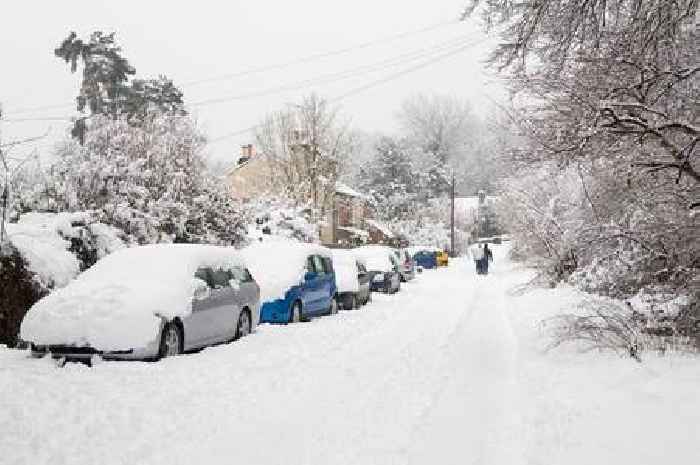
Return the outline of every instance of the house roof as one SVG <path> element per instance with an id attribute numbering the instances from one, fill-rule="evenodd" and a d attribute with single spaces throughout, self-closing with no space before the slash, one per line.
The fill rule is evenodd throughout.
<path id="1" fill-rule="evenodd" d="M 336 193 L 347 196 L 361 199 L 370 202 L 374 201 L 370 196 L 359 192 L 351 187 L 337 180 L 336 185 Z"/>
<path id="2" fill-rule="evenodd" d="M 378 230 L 388 238 L 394 238 L 395 236 L 393 231 L 386 225 L 376 220 L 368 219 L 367 218 L 366 222 L 369 226 Z"/>
<path id="3" fill-rule="evenodd" d="M 346 226 L 339 226 L 338 229 L 341 230 L 345 231 L 353 235 L 360 237 L 367 237 L 370 235 L 367 231 L 357 228 Z"/>

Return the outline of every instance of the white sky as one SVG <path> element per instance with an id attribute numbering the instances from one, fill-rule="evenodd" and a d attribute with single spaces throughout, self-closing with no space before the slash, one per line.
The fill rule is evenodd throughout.
<path id="1" fill-rule="evenodd" d="M 74 101 L 81 78 L 80 71 L 71 75 L 68 65 L 53 55 L 53 49 L 73 30 L 86 39 L 93 30 L 113 31 L 138 76 L 144 78 L 165 74 L 184 90 L 186 104 L 219 97 L 246 95 L 368 65 L 412 52 L 425 51 L 441 43 L 462 37 L 471 44 L 485 39 L 476 21 L 455 22 L 467 0 L 357 0 L 351 1 L 323 0 L 227 0 L 170 1 L 166 0 L 73 1 L 4 0 L 0 20 L 0 98 L 6 119 L 73 116 Z M 417 92 L 448 93 L 471 101 L 477 113 L 486 113 L 490 104 L 485 94 L 497 98 L 503 93 L 493 77 L 487 73 L 482 61 L 494 41 L 489 38 L 440 62 L 346 98 L 341 102 L 343 114 L 351 119 L 353 127 L 370 132 L 391 132 L 396 129 L 395 114 L 402 100 Z M 420 59 L 358 75 L 348 79 L 271 94 L 190 108 L 211 139 L 257 124 L 266 113 L 277 110 L 313 91 L 329 99 L 430 59 L 427 54 Z M 282 69 L 195 85 L 184 85 L 189 82 L 225 75 L 353 46 L 451 21 L 455 23 L 351 52 Z M 3 141 L 49 132 L 51 134 L 36 146 L 45 156 L 53 143 L 65 133 L 68 122 L 0 122 Z M 251 141 L 248 133 L 211 144 L 207 149 L 212 159 L 233 161 L 241 144 Z M 67 108 L 12 114 L 21 109 L 66 103 Z"/>

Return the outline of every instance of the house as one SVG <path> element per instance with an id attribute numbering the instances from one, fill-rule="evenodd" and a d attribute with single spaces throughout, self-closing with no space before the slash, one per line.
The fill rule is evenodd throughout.
<path id="1" fill-rule="evenodd" d="M 241 153 L 236 163 L 226 174 L 226 179 L 231 195 L 236 199 L 245 201 L 267 193 L 271 193 L 274 189 L 273 185 L 270 181 L 271 177 L 271 168 L 265 156 L 256 152 L 253 144 L 249 144 L 241 146 Z"/>
<path id="2" fill-rule="evenodd" d="M 326 220 L 321 229 L 321 241 L 325 244 L 331 246 L 356 245 L 367 243 L 371 241 L 370 233 L 367 229 L 367 219 L 374 217 L 374 200 L 369 196 L 364 194 L 341 182 L 336 182 L 336 187 Z"/>

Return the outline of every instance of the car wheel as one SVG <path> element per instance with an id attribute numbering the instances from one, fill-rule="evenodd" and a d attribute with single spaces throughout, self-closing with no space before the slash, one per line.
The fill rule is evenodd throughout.
<path id="1" fill-rule="evenodd" d="M 358 308 L 357 296 L 354 294 L 352 294 L 351 297 L 350 305 L 350 309 L 353 310 Z"/>
<path id="2" fill-rule="evenodd" d="M 162 331 L 159 354 L 159 358 L 164 358 L 178 355 L 182 353 L 183 343 L 182 333 L 177 325 L 169 321 L 165 326 Z"/>
<path id="3" fill-rule="evenodd" d="M 297 301 L 293 304 L 291 311 L 290 312 L 290 316 L 289 323 L 297 323 L 302 321 L 302 309 L 301 302 Z"/>
<path id="4" fill-rule="evenodd" d="M 366 304 L 372 301 L 372 293 L 370 289 L 368 292 L 367 298 L 365 302 L 365 304 Z"/>
<path id="5" fill-rule="evenodd" d="M 236 329 L 235 340 L 246 336 L 250 334 L 252 325 L 251 319 L 248 310 L 245 309 L 240 312 Z"/>

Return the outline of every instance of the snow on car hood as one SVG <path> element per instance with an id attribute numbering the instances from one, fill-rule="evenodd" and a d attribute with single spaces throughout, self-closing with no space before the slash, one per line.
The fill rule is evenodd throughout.
<path id="1" fill-rule="evenodd" d="M 26 314 L 21 326 L 21 339 L 41 345 L 66 345 L 89 346 L 99 350 L 121 350 L 145 347 L 155 339 L 161 320 L 159 316 L 169 319 L 188 316 L 191 311 L 194 272 L 202 265 L 224 266 L 243 265 L 240 254 L 232 248 L 201 245 L 177 245 L 169 244 L 137 247 L 118 251 L 104 258 L 65 287 L 57 290 L 37 302 Z"/>
<path id="2" fill-rule="evenodd" d="M 314 244 L 302 243 L 282 238 L 267 237 L 264 241 L 254 243 L 241 251 L 250 272 L 260 287 L 260 299 L 262 303 L 284 298 L 286 293 L 291 287 L 299 284 L 303 279 L 307 257 L 312 254 L 316 254 L 324 256 L 331 257 L 330 249 Z"/>
<path id="3" fill-rule="evenodd" d="M 377 245 L 370 245 L 366 246 L 363 246 L 353 250 L 365 262 L 367 270 L 372 271 L 389 272 L 393 270 L 393 264 L 390 257 L 393 252 L 389 247 Z"/>
<path id="4" fill-rule="evenodd" d="M 358 261 L 357 256 L 353 250 L 333 250 L 332 253 L 333 263 L 336 279 L 336 284 L 338 292 L 359 292 L 358 271 L 356 261 Z"/>

